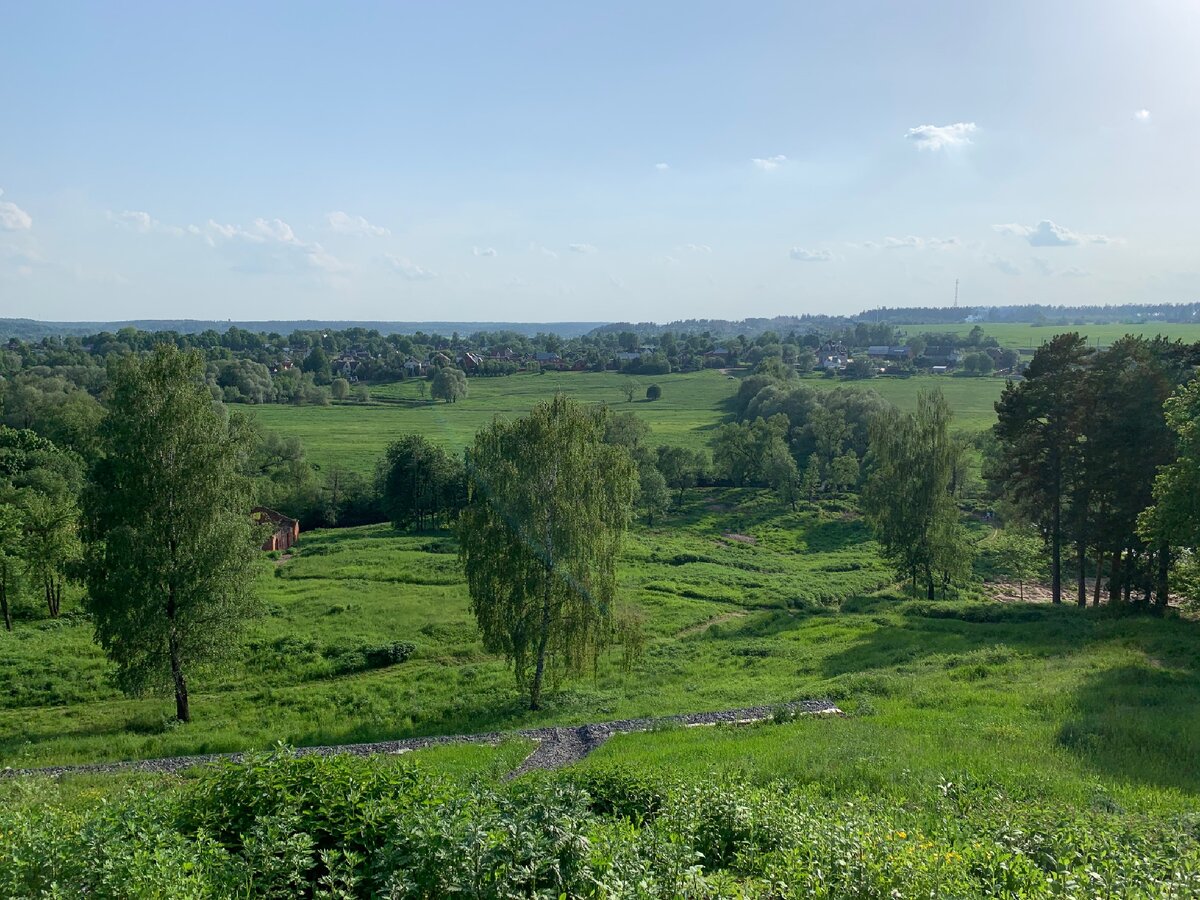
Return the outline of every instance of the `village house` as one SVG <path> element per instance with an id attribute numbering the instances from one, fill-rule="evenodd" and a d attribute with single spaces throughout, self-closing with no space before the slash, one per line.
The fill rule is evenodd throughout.
<path id="1" fill-rule="evenodd" d="M 259 506 L 252 509 L 251 514 L 253 521 L 258 525 L 271 526 L 273 530 L 263 543 L 261 549 L 265 551 L 274 551 L 290 549 L 298 539 L 300 531 L 300 525 L 298 521 L 269 508 Z"/>
<path id="2" fill-rule="evenodd" d="M 875 360 L 893 361 L 897 362 L 907 360 L 912 357 L 912 349 L 906 346 L 883 346 L 879 345 L 868 347 L 867 354 L 870 359 Z"/>
<path id="3" fill-rule="evenodd" d="M 817 359 L 818 367 L 825 370 L 839 371 L 845 368 L 849 361 L 848 350 L 844 344 L 827 341 L 817 350 Z"/>

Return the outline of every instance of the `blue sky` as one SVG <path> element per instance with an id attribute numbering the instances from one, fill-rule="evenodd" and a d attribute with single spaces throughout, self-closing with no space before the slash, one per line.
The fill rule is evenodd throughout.
<path id="1" fill-rule="evenodd" d="M 958 278 L 963 304 L 1183 301 L 1200 299 L 1196 220 L 1200 202 L 1200 5 L 1187 0 L 967 3 L 282 3 L 33 3 L 0 0 L 0 315 L 72 320 L 145 317 L 442 320 L 645 320 L 854 311 L 878 305 L 949 304 Z"/>

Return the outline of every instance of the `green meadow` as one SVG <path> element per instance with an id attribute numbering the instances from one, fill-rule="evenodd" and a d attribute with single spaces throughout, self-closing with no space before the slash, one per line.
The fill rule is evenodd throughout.
<path id="1" fill-rule="evenodd" d="M 309 459 L 324 467 L 336 466 L 369 474 L 389 443 L 408 433 L 420 433 L 454 451 L 468 446 L 476 432 L 495 417 L 514 417 L 524 414 L 536 403 L 560 391 L 582 402 L 607 403 L 620 412 L 631 411 L 652 426 L 651 442 L 706 450 L 715 428 L 731 418 L 730 401 L 738 386 L 738 377 L 709 370 L 695 373 L 633 378 L 639 389 L 633 403 L 627 402 L 621 389 L 631 378 L 617 373 L 551 372 L 469 380 L 469 397 L 453 404 L 420 400 L 416 380 L 371 387 L 373 402 L 309 406 L 265 405 L 251 408 L 253 416 L 265 427 L 301 438 Z M 994 422 L 994 404 L 1004 386 L 1004 379 L 945 376 L 883 377 L 864 382 L 808 376 L 802 382 L 815 389 L 873 389 L 905 411 L 914 408 L 918 391 L 936 386 L 942 389 L 956 414 L 956 427 L 980 431 Z M 660 401 L 645 401 L 645 388 L 655 382 L 664 389 Z"/>
<path id="2" fill-rule="evenodd" d="M 1092 345 L 1107 346 L 1127 334 L 1149 338 L 1160 335 L 1187 343 L 1200 342 L 1200 324 L 1164 323 L 1144 323 L 1116 324 L 1040 325 L 1021 323 L 978 323 L 985 335 L 993 337 L 1004 347 L 1032 351 L 1059 333 L 1076 332 L 1087 338 Z M 909 336 L 924 333 L 956 333 L 965 338 L 974 325 L 970 323 L 911 325 L 899 326 Z"/>

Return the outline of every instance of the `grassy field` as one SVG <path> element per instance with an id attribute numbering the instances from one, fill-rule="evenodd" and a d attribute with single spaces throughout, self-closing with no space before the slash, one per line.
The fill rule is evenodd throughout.
<path id="1" fill-rule="evenodd" d="M 631 411 L 652 425 L 652 442 L 706 450 L 715 427 L 730 419 L 729 400 L 737 390 L 738 378 L 710 370 L 694 373 L 634 379 L 640 388 L 637 400 L 627 404 L 621 390 L 628 377 L 614 373 L 554 373 L 471 379 L 469 397 L 454 404 L 420 401 L 415 380 L 372 387 L 377 403 L 303 407 L 272 405 L 253 407 L 251 412 L 264 427 L 301 438 L 309 459 L 323 467 L 336 466 L 369 474 L 388 444 L 404 434 L 417 432 L 455 451 L 468 445 L 477 430 L 495 418 L 522 415 L 536 403 L 561 391 L 583 402 L 608 403 L 620 412 Z M 810 376 L 802 382 L 819 391 L 840 386 L 875 390 L 905 411 L 914 408 L 918 391 L 938 385 L 943 391 L 956 415 L 957 427 L 978 431 L 994 422 L 994 403 L 1003 388 L 1004 379 L 919 376 L 905 379 L 882 377 L 866 382 L 846 381 Z M 642 399 L 646 386 L 653 382 L 663 386 L 662 400 L 651 403 Z"/>
<path id="2" fill-rule="evenodd" d="M 524 414 L 536 403 L 561 392 L 586 403 L 607 403 L 622 411 L 630 410 L 651 424 L 656 442 L 698 448 L 706 447 L 711 432 L 728 413 L 727 404 L 737 383 L 713 369 L 695 373 L 633 378 L 639 388 L 633 403 L 626 402 L 622 389 L 631 378 L 615 373 L 559 372 L 470 379 L 468 397 L 453 404 L 420 400 L 417 380 L 371 387 L 376 402 L 366 405 L 348 404 L 323 407 L 261 406 L 253 409 L 254 416 L 266 427 L 301 438 L 311 460 L 369 473 L 388 444 L 404 434 L 417 432 L 455 451 L 467 447 L 478 430 L 497 416 L 510 417 Z M 644 399 L 646 387 L 653 382 L 662 386 L 662 399 L 652 403 Z"/>
<path id="3" fill-rule="evenodd" d="M 176 727 L 165 698 L 127 699 L 114 690 L 85 620 L 19 621 L 16 633 L 2 636 L 4 667 L 0 671 L 0 765 L 21 766 L 269 747 L 277 741 L 305 745 L 579 722 L 825 697 L 836 699 L 850 717 L 809 721 L 746 736 L 683 731 L 617 738 L 585 764 L 598 766 L 619 759 L 647 771 L 722 771 L 759 782 L 780 776 L 835 792 L 930 789 L 941 777 L 964 772 L 1079 804 L 1105 797 L 1129 809 L 1175 809 L 1194 805 L 1200 784 L 1192 753 L 1200 743 L 1200 625 L 1192 620 L 1140 618 L 1031 605 L 910 601 L 885 590 L 890 579 L 854 511 L 837 503 L 788 515 L 753 491 L 697 491 L 685 508 L 659 528 L 635 530 L 621 565 L 621 598 L 644 611 L 648 643 L 644 657 L 625 673 L 614 649 L 593 676 L 561 686 L 539 714 L 527 712 L 503 663 L 480 646 L 450 543 L 444 535 L 403 536 L 383 527 L 306 534 L 297 557 L 281 565 L 265 560 L 260 585 L 267 612 L 250 634 L 243 662 L 193 681 L 194 724 Z M 364 652 L 394 640 L 417 646 L 411 660 L 372 669 Z"/>
<path id="4" fill-rule="evenodd" d="M 1092 345 L 1107 346 L 1123 336 L 1130 334 L 1151 338 L 1160 334 L 1171 339 L 1192 343 L 1200 341 L 1200 324 L 1150 323 L 1143 324 L 1039 325 L 1020 323 L 978 323 L 986 336 L 995 337 L 1001 346 L 1016 349 L 1033 350 L 1058 334 L 1073 331 L 1085 336 Z M 956 333 L 965 338 L 973 326 L 970 322 L 953 324 L 911 325 L 900 326 L 909 335 L 927 333 Z"/>

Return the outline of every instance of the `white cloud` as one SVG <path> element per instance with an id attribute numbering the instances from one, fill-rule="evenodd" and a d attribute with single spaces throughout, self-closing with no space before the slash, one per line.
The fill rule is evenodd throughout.
<path id="1" fill-rule="evenodd" d="M 1120 239 L 1101 234 L 1087 234 L 1074 232 L 1049 220 L 1042 220 L 1035 226 L 1013 223 L 993 225 L 993 229 L 1000 233 L 1023 237 L 1033 247 L 1053 247 L 1074 246 L 1086 243 L 1091 244 L 1104 244 L 1117 243 Z"/>
<path id="2" fill-rule="evenodd" d="M 530 251 L 538 253 L 543 256 L 553 259 L 558 259 L 560 254 L 546 247 L 535 242 L 531 242 L 529 247 Z"/>
<path id="3" fill-rule="evenodd" d="M 591 254 L 597 252 L 598 248 L 593 245 L 586 243 L 572 243 L 568 245 L 568 249 L 573 252 L 581 254 Z"/>
<path id="4" fill-rule="evenodd" d="M 770 171 L 778 168 L 787 161 L 787 157 L 783 155 L 777 155 L 766 158 L 753 158 L 751 161 L 754 166 L 763 171 Z"/>
<path id="5" fill-rule="evenodd" d="M 331 274 L 345 271 L 347 267 L 318 243 L 301 240 L 287 223 L 277 218 L 269 219 L 257 218 L 248 229 L 235 225 L 224 225 L 210 219 L 203 230 L 190 225 L 187 232 L 202 235 L 210 246 L 239 248 L 243 251 L 236 268 L 248 271 L 261 271 L 280 267 L 289 262 Z M 248 256 L 243 252 L 248 248 L 257 248 L 259 252 Z"/>
<path id="6" fill-rule="evenodd" d="M 833 253 L 826 249 L 818 249 L 814 250 L 798 247 L 793 247 L 789 252 L 790 258 L 797 261 L 806 262 L 828 262 L 834 259 Z"/>
<path id="7" fill-rule="evenodd" d="M 32 226 L 32 219 L 29 214 L 14 203 L 9 201 L 0 201 L 0 230 L 17 231 L 29 230 Z M 0 188 L 0 197 L 4 192 Z"/>
<path id="8" fill-rule="evenodd" d="M 712 249 L 709 245 L 689 243 L 690 244 L 685 245 L 685 249 L 692 253 L 707 254 L 712 254 Z"/>
<path id="9" fill-rule="evenodd" d="M 111 211 L 106 214 L 109 220 L 143 234 L 152 233 L 161 233 L 176 236 L 184 235 L 184 229 L 177 226 L 165 224 L 155 219 L 149 213 L 142 211 L 126 210 L 117 214 Z"/>
<path id="10" fill-rule="evenodd" d="M 1135 120 L 1143 122 L 1149 121 L 1151 118 L 1151 112 L 1147 109 L 1143 108 L 1134 112 L 1133 116 Z"/>
<path id="11" fill-rule="evenodd" d="M 942 126 L 922 125 L 909 129 L 905 135 L 906 139 L 913 142 L 918 149 L 935 151 L 947 148 L 961 147 L 972 143 L 971 135 L 978 130 L 974 122 L 960 122 Z"/>
<path id="12" fill-rule="evenodd" d="M 911 249 L 915 250 L 930 249 L 944 249 L 961 246 L 960 240 L 956 237 L 940 238 L 936 237 L 928 238 L 922 238 L 917 236 L 909 235 L 904 237 L 886 237 L 883 242 L 883 247 L 887 249 Z M 864 246 L 872 245 L 868 241 Z"/>
<path id="13" fill-rule="evenodd" d="M 1039 257 L 1034 257 L 1032 261 L 1035 267 L 1041 275 L 1048 277 L 1059 277 L 1074 278 L 1087 277 L 1089 273 L 1076 266 L 1071 266 L 1064 269 L 1056 269 L 1047 259 Z"/>
<path id="14" fill-rule="evenodd" d="M 665 162 L 659 162 L 655 164 L 655 169 L 661 172 L 667 171 L 671 168 L 669 164 Z"/>
<path id="15" fill-rule="evenodd" d="M 437 278 L 437 273 L 418 265 L 406 257 L 386 254 L 385 259 L 396 272 L 409 280 L 419 281 Z"/>
<path id="16" fill-rule="evenodd" d="M 473 255 L 477 257 L 494 257 L 498 256 L 497 251 L 491 247 L 479 248 L 481 247 L 473 247 Z"/>
<path id="17" fill-rule="evenodd" d="M 387 236 L 391 234 L 388 228 L 371 224 L 364 217 L 352 215 L 342 211 L 334 211 L 327 215 L 329 227 L 335 232 L 342 234 L 361 236 Z"/>

